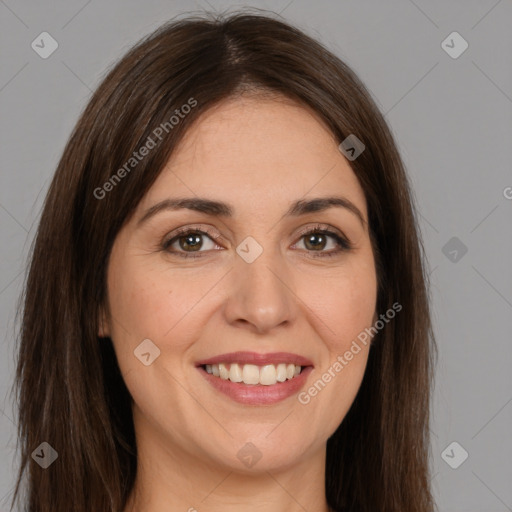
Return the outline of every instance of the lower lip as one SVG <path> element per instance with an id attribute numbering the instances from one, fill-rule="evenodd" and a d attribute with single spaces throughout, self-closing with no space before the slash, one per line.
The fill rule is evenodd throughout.
<path id="1" fill-rule="evenodd" d="M 273 385 L 249 385 L 242 383 L 234 383 L 229 380 L 225 380 L 208 373 L 203 367 L 197 367 L 205 379 L 215 388 L 235 401 L 247 405 L 271 405 L 279 402 L 297 393 L 303 387 L 310 372 L 312 371 L 313 367 L 309 366 L 302 370 L 300 374 L 282 383 L 279 382 Z"/>

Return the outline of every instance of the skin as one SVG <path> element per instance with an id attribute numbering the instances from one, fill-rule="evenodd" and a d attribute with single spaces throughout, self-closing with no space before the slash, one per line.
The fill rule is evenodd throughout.
<path id="1" fill-rule="evenodd" d="M 365 195 L 332 134 L 314 113 L 288 99 L 250 96 L 225 101 L 208 111 L 189 130 L 167 164 L 116 239 L 108 266 L 108 306 L 102 314 L 99 335 L 111 337 L 126 385 L 132 395 L 139 464 L 136 483 L 125 512 L 222 511 L 328 511 L 325 495 L 325 468 L 326 442 L 346 415 L 358 391 L 366 367 L 369 345 L 364 347 L 308 404 L 300 403 L 296 394 L 274 405 L 242 405 L 215 390 L 194 366 L 197 361 L 224 353 L 243 350 L 264 353 L 282 351 L 296 353 L 309 358 L 315 366 L 302 391 L 312 386 L 350 347 L 354 339 L 376 319 L 377 282 L 374 258 L 367 227 L 349 209 L 336 207 L 298 217 L 283 217 L 292 201 L 336 195 L 348 198 L 368 221 Z M 222 218 L 185 209 L 162 211 L 138 226 L 138 222 L 149 207 L 166 198 L 198 196 L 223 201 L 233 205 L 233 218 Z M 198 254 L 176 241 L 167 252 L 161 246 L 182 226 L 208 228 L 222 238 L 216 240 L 202 235 L 201 257 L 185 259 L 168 251 Z M 331 257 L 313 257 L 336 249 L 336 241 L 329 236 L 316 245 L 306 245 L 311 236 L 302 236 L 299 229 L 317 226 L 338 228 L 354 246 Z M 250 265 L 236 253 L 237 246 L 249 235 L 263 247 L 263 253 Z M 134 349 L 147 338 L 160 349 L 160 356 L 147 367 L 134 356 Z M 250 441 L 262 455 L 250 469 L 236 457 L 239 450 Z"/>

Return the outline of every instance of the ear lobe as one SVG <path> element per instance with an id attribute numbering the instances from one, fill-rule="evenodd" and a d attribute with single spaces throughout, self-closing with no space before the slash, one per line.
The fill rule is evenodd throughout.
<path id="1" fill-rule="evenodd" d="M 110 331 L 108 323 L 105 312 L 104 313 L 103 307 L 100 311 L 99 315 L 98 328 L 98 336 L 101 338 L 105 338 L 110 337 Z"/>
<path id="2" fill-rule="evenodd" d="M 378 316 L 377 311 L 375 311 L 372 322 L 372 326 L 376 326 L 375 325 L 379 317 Z M 371 348 L 374 344 L 374 336 L 372 336 L 370 340 L 370 346 Z"/>

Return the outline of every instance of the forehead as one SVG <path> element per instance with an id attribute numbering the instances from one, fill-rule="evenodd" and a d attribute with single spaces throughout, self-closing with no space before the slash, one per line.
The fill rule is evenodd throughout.
<path id="1" fill-rule="evenodd" d="M 145 198 L 142 206 L 174 196 L 195 195 L 225 200 L 243 207 L 268 207 L 268 203 L 288 204 L 291 198 L 296 199 L 305 196 L 332 194 L 337 192 L 348 197 L 364 212 L 365 202 L 364 194 L 354 173 L 348 162 L 338 149 L 338 144 L 330 130 L 314 112 L 284 97 L 243 97 L 224 101 L 208 110 L 190 127 Z"/>

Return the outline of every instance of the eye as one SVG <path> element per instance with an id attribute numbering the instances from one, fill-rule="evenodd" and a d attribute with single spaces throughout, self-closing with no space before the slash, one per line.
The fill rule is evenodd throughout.
<path id="1" fill-rule="evenodd" d="M 336 231 L 330 230 L 319 225 L 312 228 L 310 228 L 301 234 L 301 241 L 303 240 L 304 248 L 314 257 L 327 257 L 334 256 L 342 252 L 349 251 L 352 247 L 350 243 L 346 238 Z M 323 250 L 329 247 L 329 238 L 330 240 L 331 250 Z"/>
<path id="2" fill-rule="evenodd" d="M 219 246 L 214 242 L 212 238 L 218 238 L 218 236 L 205 230 L 190 228 L 184 228 L 177 231 L 177 233 L 171 238 L 163 242 L 162 248 L 168 252 L 183 257 L 188 258 L 200 257 L 200 254 L 193 254 L 203 252 L 214 249 Z M 208 239 L 206 245 L 203 240 L 204 236 Z"/>
<path id="3" fill-rule="evenodd" d="M 177 230 L 172 237 L 162 243 L 162 249 L 173 255 L 177 255 L 184 258 L 194 258 L 201 257 L 201 253 L 207 252 L 210 250 L 221 249 L 213 240 L 221 237 L 217 234 L 205 229 L 186 227 Z M 300 239 L 304 245 L 304 249 L 311 257 L 330 257 L 349 250 L 352 248 L 350 242 L 339 232 L 332 230 L 320 225 L 302 231 Z M 295 245 L 299 245 L 298 241 Z"/>

